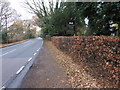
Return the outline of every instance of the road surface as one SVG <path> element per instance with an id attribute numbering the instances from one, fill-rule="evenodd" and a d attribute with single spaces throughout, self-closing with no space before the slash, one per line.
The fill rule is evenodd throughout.
<path id="1" fill-rule="evenodd" d="M 1 53 L 0 58 L 3 58 L 1 59 L 2 61 L 2 86 L 7 83 L 10 79 L 14 77 L 14 75 L 15 75 L 19 74 L 24 67 L 25 67 L 26 63 L 30 62 L 32 59 L 36 59 L 33 57 L 36 57 L 41 47 L 42 47 L 43 41 L 41 38 L 35 38 L 37 39 L 30 40 L 25 42 L 10 46 L 6 47 L 0 49 L 0 52 L 2 49 L 2 55 Z"/>

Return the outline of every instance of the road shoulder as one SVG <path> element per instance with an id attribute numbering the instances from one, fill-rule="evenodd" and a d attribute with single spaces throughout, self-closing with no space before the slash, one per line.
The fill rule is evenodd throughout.
<path id="1" fill-rule="evenodd" d="M 32 67 L 30 69 L 27 74 L 24 78 L 22 82 L 21 88 L 70 88 L 71 86 L 69 82 L 68 83 L 68 78 L 66 73 L 67 73 L 66 69 L 56 61 L 57 60 L 55 55 L 54 57 L 54 50 L 53 52 L 50 48 L 52 47 L 48 46 L 48 44 L 46 41 L 40 51 L 39 55 L 36 58 L 35 62 L 34 62 Z"/>
<path id="2" fill-rule="evenodd" d="M 25 42 L 33 39 L 25 39 L 27 40 L 23 40 L 11 43 L 5 44 L 0 44 L 0 48 L 6 47 L 14 45 Z"/>

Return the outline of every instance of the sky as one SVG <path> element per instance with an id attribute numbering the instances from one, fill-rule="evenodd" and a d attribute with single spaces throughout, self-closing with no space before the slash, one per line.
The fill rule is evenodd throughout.
<path id="1" fill-rule="evenodd" d="M 10 3 L 10 7 L 11 7 L 17 11 L 17 13 L 21 15 L 21 19 L 32 19 L 33 14 L 32 14 L 27 11 L 28 10 L 23 7 L 24 4 L 22 3 L 26 0 L 8 0 Z"/>
<path id="2" fill-rule="evenodd" d="M 17 11 L 18 14 L 20 14 L 22 19 L 24 20 L 25 18 L 25 20 L 28 19 L 32 19 L 32 16 L 35 15 L 30 13 L 27 11 L 28 10 L 23 7 L 24 6 L 23 2 L 26 0 L 7 0 L 10 2 L 10 6 Z M 88 24 L 88 22 L 89 22 L 87 18 L 85 18 L 85 23 Z M 53 1 L 54 1 L 55 0 L 53 0 Z"/>
<path id="3" fill-rule="evenodd" d="M 32 19 L 32 16 L 34 16 L 34 14 L 28 12 L 27 9 L 26 10 L 23 6 L 24 4 L 22 3 L 26 0 L 8 0 L 10 3 L 10 7 L 11 7 L 17 11 L 17 13 L 21 15 L 21 19 L 23 20 Z M 41 30 L 41 28 L 37 26 L 36 25 L 36 30 L 39 31 Z"/>
<path id="4" fill-rule="evenodd" d="M 11 7 L 17 11 L 17 13 L 21 15 L 22 19 L 32 19 L 32 15 L 33 16 L 35 15 L 30 13 L 26 10 L 28 9 L 25 9 L 24 5 L 25 7 L 24 2 L 25 1 L 27 0 L 8 0 L 10 3 L 10 7 Z M 46 4 L 48 3 L 47 0 L 44 0 Z M 31 1 L 29 0 L 28 0 L 29 2 Z M 52 0 L 55 1 L 57 0 Z"/>

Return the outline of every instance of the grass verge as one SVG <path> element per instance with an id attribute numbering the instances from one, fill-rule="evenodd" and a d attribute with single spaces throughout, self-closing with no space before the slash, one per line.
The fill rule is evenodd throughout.
<path id="1" fill-rule="evenodd" d="M 0 48 L 1 48 L 13 45 L 24 42 L 32 39 L 25 39 L 27 40 L 23 40 L 11 43 L 5 44 L 0 44 Z"/>

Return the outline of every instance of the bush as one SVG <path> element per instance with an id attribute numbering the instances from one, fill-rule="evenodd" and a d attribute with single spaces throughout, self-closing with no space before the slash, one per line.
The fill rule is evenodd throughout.
<path id="1" fill-rule="evenodd" d="M 2 32 L 1 30 L 0 35 L 0 40 L 1 42 L 0 43 L 6 43 L 9 38 L 9 35 L 8 37 L 7 32 Z"/>
<path id="2" fill-rule="evenodd" d="M 31 39 L 31 38 L 35 38 L 35 35 L 31 33 L 29 35 L 28 33 L 28 38 Z"/>
<path id="3" fill-rule="evenodd" d="M 103 79 L 103 83 L 105 79 L 106 80 L 113 81 L 111 82 L 113 85 L 117 85 L 119 77 L 118 74 L 120 71 L 118 67 L 120 66 L 120 49 L 119 44 L 120 40 L 119 37 L 115 37 L 99 36 L 73 36 L 67 37 L 61 36 L 55 37 L 56 36 L 52 37 L 51 36 L 51 40 L 56 47 L 68 55 L 72 57 L 73 61 L 77 63 L 78 65 L 82 65 L 88 68 L 83 68 L 89 73 L 93 76 L 94 74 L 94 77 L 99 78 L 99 76 L 105 76 L 99 79 Z"/>

